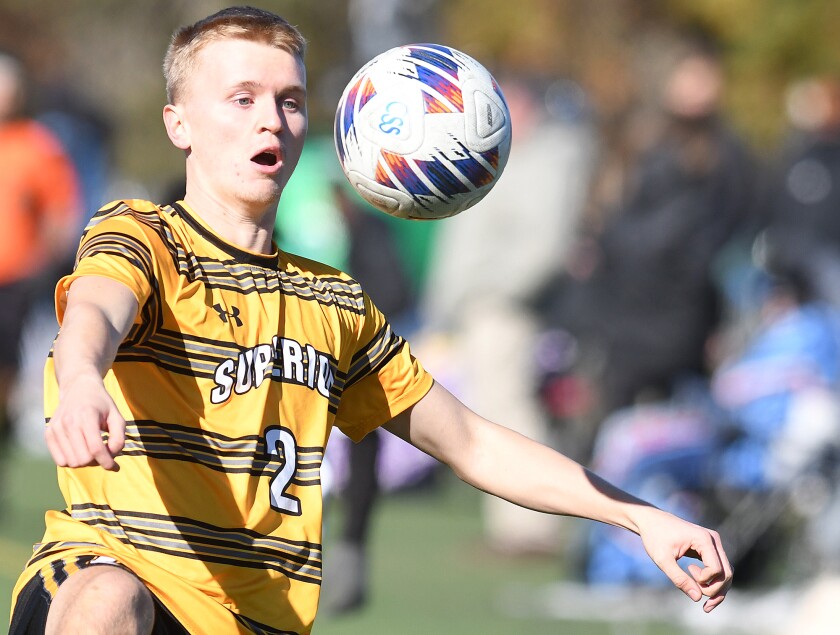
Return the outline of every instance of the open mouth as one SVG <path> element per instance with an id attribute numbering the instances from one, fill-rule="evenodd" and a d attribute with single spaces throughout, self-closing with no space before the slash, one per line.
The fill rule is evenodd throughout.
<path id="1" fill-rule="evenodd" d="M 256 163 L 260 165 L 271 167 L 275 166 L 279 161 L 279 153 L 272 151 L 263 151 L 254 156 L 251 160 Z"/>

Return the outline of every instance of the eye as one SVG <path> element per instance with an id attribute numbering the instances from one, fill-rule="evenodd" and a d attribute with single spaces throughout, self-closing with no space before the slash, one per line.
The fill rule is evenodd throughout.
<path id="1" fill-rule="evenodd" d="M 236 105 L 243 106 L 247 106 L 251 105 L 254 101 L 249 97 L 245 96 L 243 97 L 237 97 L 235 100 Z"/>
<path id="2" fill-rule="evenodd" d="M 296 111 L 300 109 L 300 106 L 297 100 L 291 99 L 284 99 L 281 101 L 281 105 L 284 110 L 291 111 Z"/>

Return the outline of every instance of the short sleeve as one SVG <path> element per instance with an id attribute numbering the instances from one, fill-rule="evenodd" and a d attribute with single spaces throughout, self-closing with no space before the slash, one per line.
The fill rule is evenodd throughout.
<path id="1" fill-rule="evenodd" d="M 66 304 L 67 294 L 73 281 L 83 276 L 101 276 L 120 282 L 131 290 L 138 302 L 138 306 L 143 307 L 152 294 L 155 281 L 155 262 L 153 245 L 149 230 L 129 214 L 101 218 L 95 216 L 83 235 L 77 254 L 76 265 L 73 272 L 58 281 L 55 297 L 57 318 L 61 324 Z"/>
<path id="2" fill-rule="evenodd" d="M 418 402 L 431 388 L 433 379 L 411 352 L 408 342 L 402 337 L 394 332 L 384 316 L 365 294 L 364 298 L 365 312 L 360 322 L 357 340 L 358 344 L 351 360 L 336 418 L 336 425 L 353 440 L 358 441 L 371 431 L 380 426 Z"/>

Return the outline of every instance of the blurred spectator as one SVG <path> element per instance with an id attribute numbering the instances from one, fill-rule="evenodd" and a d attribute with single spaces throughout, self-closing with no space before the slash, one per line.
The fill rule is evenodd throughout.
<path id="1" fill-rule="evenodd" d="M 716 369 L 711 386 L 712 397 L 726 415 L 721 431 L 722 445 L 714 460 L 717 488 L 734 511 L 720 526 L 734 560 L 739 561 L 743 582 L 778 582 L 764 578 L 778 560 L 779 532 L 767 531 L 779 526 L 780 517 L 796 530 L 799 551 L 791 562 L 784 562 L 786 578 L 810 576 L 817 570 L 837 572 L 840 564 L 840 544 L 837 540 L 840 491 L 836 486 L 840 460 L 840 312 L 814 294 L 808 271 L 790 271 L 783 277 L 774 277 L 762 307 L 760 322 L 743 350 L 736 351 Z M 789 540 L 790 531 L 780 533 Z"/>
<path id="2" fill-rule="evenodd" d="M 416 308 L 416 295 L 413 282 L 408 275 L 393 234 L 384 214 L 361 207 L 362 199 L 348 188 L 346 184 L 334 183 L 332 189 L 335 203 L 343 219 L 349 237 L 347 261 L 349 273 L 360 282 L 395 329 L 402 334 L 408 335 Z"/>
<path id="3" fill-rule="evenodd" d="M 793 582 L 816 573 L 840 572 L 840 547 L 837 542 L 840 495 L 836 479 L 840 465 L 840 312 L 811 296 L 806 276 L 772 278 L 764 275 L 760 317 L 743 347 L 732 351 L 713 373 L 709 385 L 699 384 L 665 401 L 622 409 L 610 416 L 598 433 L 593 466 L 631 492 L 644 497 L 663 508 L 699 522 L 718 525 L 732 563 L 739 568 L 739 585 Z M 664 585 L 668 580 L 646 562 L 647 557 L 639 540 L 620 535 L 606 525 L 591 528 L 586 573 L 589 583 Z"/>
<path id="4" fill-rule="evenodd" d="M 704 514 L 704 499 L 709 496 L 710 478 L 710 464 L 717 448 L 718 438 L 714 419 L 701 392 L 691 389 L 666 401 L 636 405 L 615 411 L 604 422 L 597 435 L 592 458 L 593 468 L 600 469 L 637 496 L 645 496 L 652 504 L 695 522 L 708 521 Z M 636 535 L 624 536 L 606 524 L 587 528 L 588 539 L 584 559 L 577 553 L 571 554 L 572 563 L 582 565 L 585 580 L 592 585 L 640 585 L 664 587 L 668 580 L 656 566 L 649 566 L 644 548 Z"/>
<path id="5" fill-rule="evenodd" d="M 350 29 L 352 42 L 352 64 L 356 69 L 375 56 L 392 47 L 413 42 L 435 41 L 436 25 L 436 15 L 435 6 L 439 0 L 348 0 L 348 25 Z"/>
<path id="6" fill-rule="evenodd" d="M 511 113 L 512 147 L 506 169 L 492 191 L 473 208 L 440 223 L 423 298 L 424 328 L 449 340 L 453 357 L 461 366 L 461 398 L 478 413 L 496 421 L 504 421 L 528 437 L 551 444 L 549 423 L 536 397 L 535 351 L 537 347 L 538 323 L 532 307 L 549 277 L 564 265 L 575 226 L 587 194 L 594 147 L 583 91 L 573 82 L 519 73 L 498 76 Z M 490 496 L 484 498 L 485 533 L 489 548 L 511 554 L 557 552 L 558 519 L 538 514 Z"/>
<path id="7" fill-rule="evenodd" d="M 89 102 L 77 92 L 77 88 L 61 83 L 52 83 L 41 89 L 37 119 L 56 135 L 75 167 L 80 187 L 81 209 L 78 231 L 79 236 L 91 215 L 107 202 L 113 164 L 112 150 L 113 136 L 112 123 L 104 110 Z"/>
<path id="8" fill-rule="evenodd" d="M 707 344 L 723 317 L 720 295 L 713 278 L 713 266 L 722 249 L 753 217 L 757 201 L 758 171 L 747 149 L 727 125 L 720 108 L 725 78 L 714 46 L 693 41 L 684 45 L 661 83 L 659 123 L 631 169 L 626 193 L 593 236 L 583 238 L 569 269 L 572 275 L 558 285 L 551 321 L 569 327 L 579 338 L 593 368 L 602 415 L 644 399 L 666 399 L 682 379 L 707 374 Z"/>
<path id="9" fill-rule="evenodd" d="M 9 53 L 0 53 L 0 211 L 4 228 L 0 235 L 0 433 L 5 439 L 10 431 L 9 397 L 20 363 L 21 334 L 30 308 L 35 300 L 44 295 L 51 296 L 54 283 L 59 274 L 58 269 L 67 263 L 76 236 L 79 216 L 79 187 L 75 170 L 59 141 L 45 126 L 24 115 L 26 99 L 26 77 L 22 62 Z"/>
<path id="10" fill-rule="evenodd" d="M 379 490 L 378 463 L 383 437 L 377 430 L 357 443 L 342 442 L 345 456 L 346 470 L 337 500 L 342 510 L 338 540 L 331 548 L 325 564 L 321 607 L 329 614 L 341 614 L 358 609 L 366 603 L 369 583 L 367 548 L 371 518 Z M 406 336 L 415 311 L 415 293 L 384 215 L 361 208 L 361 198 L 347 190 L 348 186 L 334 183 L 332 192 L 348 232 L 347 272 L 360 282 L 397 332 Z M 333 446 L 339 443 L 337 429 L 329 443 Z M 335 458 L 335 447 L 332 447 L 331 458 Z"/>
<path id="11" fill-rule="evenodd" d="M 71 232 L 74 238 L 79 236 L 93 213 L 107 202 L 112 168 L 111 144 L 112 140 L 110 122 L 103 110 L 87 102 L 67 78 L 55 73 L 46 78 L 42 78 L 36 91 L 34 118 L 55 135 L 72 163 L 78 180 L 80 205 L 75 227 Z M 47 450 L 42 438 L 43 420 L 43 361 L 49 352 L 55 335 L 56 323 L 52 286 L 48 284 L 35 300 L 23 329 L 20 367 L 10 400 L 10 410 L 16 423 L 15 444 L 34 454 L 45 454 Z M 56 262 L 54 266 L 59 271 L 68 272 L 72 270 L 75 253 L 72 248 L 65 253 L 63 262 Z"/>
<path id="12" fill-rule="evenodd" d="M 787 111 L 792 134 L 775 185 L 771 220 L 767 239 L 777 266 L 787 269 L 807 269 L 818 294 L 824 299 L 840 307 L 840 181 L 840 80 L 834 77 L 815 77 L 794 83 L 788 92 Z"/>
<path id="13" fill-rule="evenodd" d="M 787 485 L 819 455 L 822 446 L 835 442 L 840 444 L 840 434 L 837 404 L 837 390 L 840 385 L 840 317 L 837 311 L 814 297 L 801 282 L 788 278 L 774 281 L 763 303 L 760 322 L 742 351 L 734 351 L 713 374 L 711 386 L 714 400 L 727 414 L 727 446 L 717 457 L 721 482 L 732 488 L 764 490 Z"/>

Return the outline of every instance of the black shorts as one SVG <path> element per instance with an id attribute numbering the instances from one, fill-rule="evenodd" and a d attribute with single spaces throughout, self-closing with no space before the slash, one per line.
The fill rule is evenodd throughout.
<path id="1" fill-rule="evenodd" d="M 44 583 L 44 579 L 40 574 L 36 574 L 25 586 L 19 594 L 13 611 L 9 635 L 40 635 L 44 634 L 48 613 L 52 598 Z M 189 633 L 157 598 L 152 594 L 155 607 L 155 618 L 152 635 L 189 635 Z M 92 562 L 96 556 L 83 556 L 73 560 L 79 569 L 91 566 L 121 566 L 118 564 L 100 564 Z"/>

